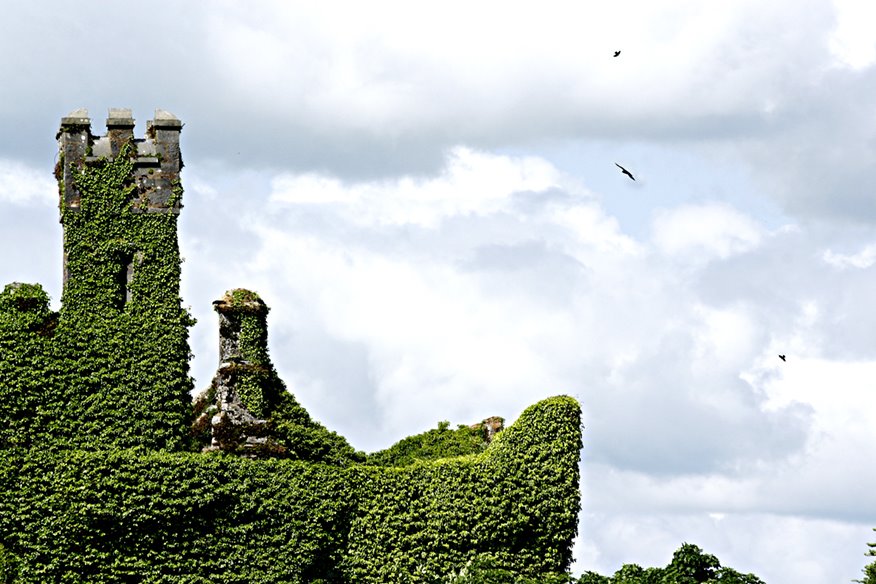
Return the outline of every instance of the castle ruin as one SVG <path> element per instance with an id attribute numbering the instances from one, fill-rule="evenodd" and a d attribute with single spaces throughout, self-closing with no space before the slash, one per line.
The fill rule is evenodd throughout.
<path id="1" fill-rule="evenodd" d="M 213 304 L 219 317 L 220 365 L 209 387 L 192 402 L 188 330 L 195 322 L 181 304 L 177 221 L 183 203 L 179 138 L 183 123 L 167 111 L 157 110 L 142 139 L 133 136 L 134 120 L 129 109 L 110 109 L 105 135 L 93 135 L 87 111 L 78 109 L 62 119 L 57 138 L 60 152 L 56 168 L 64 242 L 63 288 L 60 311 L 51 311 L 47 294 L 39 284 L 9 283 L 0 294 L 0 575 L 15 574 L 15 582 L 267 582 L 328 582 L 337 583 L 432 582 L 481 556 L 530 576 L 562 571 L 569 566 L 579 507 L 578 463 L 581 444 L 580 407 L 567 396 L 551 397 L 530 407 L 507 429 L 498 416 L 453 431 L 441 426 L 421 440 L 399 442 L 407 451 L 378 458 L 357 451 L 342 437 L 313 420 L 278 376 L 267 352 L 267 304 L 252 291 L 231 290 Z"/>

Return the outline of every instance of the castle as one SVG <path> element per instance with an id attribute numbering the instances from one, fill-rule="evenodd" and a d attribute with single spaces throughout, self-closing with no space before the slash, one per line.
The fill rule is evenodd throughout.
<path id="1" fill-rule="evenodd" d="M 63 290 L 59 312 L 50 311 L 48 294 L 37 284 L 10 283 L 0 294 L 0 574 L 18 582 L 430 582 L 443 578 L 478 556 L 530 575 L 564 571 L 569 566 L 579 504 L 580 406 L 563 395 L 533 404 L 507 429 L 498 417 L 453 430 L 444 427 L 423 436 L 405 440 L 405 459 L 392 450 L 368 456 L 310 417 L 278 376 L 267 352 L 267 305 L 255 292 L 233 289 L 213 304 L 219 316 L 220 365 L 211 385 L 192 402 L 187 329 L 195 322 L 181 304 L 177 220 L 182 207 L 180 136 L 182 121 L 158 109 L 143 138 L 135 138 L 131 110 L 110 109 L 105 136 L 93 136 L 87 111 L 78 110 L 63 118 L 57 136 L 60 152 L 56 167 L 64 241 Z"/>

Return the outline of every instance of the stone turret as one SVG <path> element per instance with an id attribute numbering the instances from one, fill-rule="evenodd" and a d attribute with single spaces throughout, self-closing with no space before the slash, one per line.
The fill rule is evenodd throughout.
<path id="1" fill-rule="evenodd" d="M 270 424 L 265 418 L 271 396 L 267 395 L 273 380 L 273 367 L 268 357 L 266 319 L 269 309 L 256 293 L 241 289 L 226 292 L 222 299 L 212 302 L 219 317 L 219 367 L 209 389 L 196 398 L 195 411 L 199 414 L 193 426 L 196 434 L 209 429 L 211 437 L 206 451 L 219 450 L 251 456 L 280 455 L 284 450 L 270 434 Z"/>

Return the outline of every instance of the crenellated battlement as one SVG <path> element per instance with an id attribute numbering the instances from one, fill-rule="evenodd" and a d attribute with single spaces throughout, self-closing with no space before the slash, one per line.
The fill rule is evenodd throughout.
<path id="1" fill-rule="evenodd" d="M 107 135 L 95 136 L 91 130 L 91 120 L 86 109 L 78 109 L 62 118 L 60 128 L 56 136 L 59 143 L 60 156 L 56 174 L 59 184 L 62 205 L 67 209 L 78 210 L 81 197 L 74 180 L 76 171 L 86 165 L 114 159 L 119 156 L 126 144 L 132 144 L 129 153 L 133 160 L 132 180 L 137 187 L 131 201 L 131 211 L 137 213 L 171 212 L 178 215 L 180 208 L 179 197 L 174 196 L 174 189 L 179 183 L 179 175 L 183 165 L 180 152 L 179 138 L 183 123 L 171 113 L 160 109 L 156 110 L 154 119 L 147 121 L 146 137 L 136 139 L 133 133 L 135 122 L 130 109 L 120 108 L 111 108 L 106 123 Z"/>

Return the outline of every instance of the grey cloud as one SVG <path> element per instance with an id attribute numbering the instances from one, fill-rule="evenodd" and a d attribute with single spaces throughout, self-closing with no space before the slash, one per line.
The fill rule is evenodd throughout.
<path id="1" fill-rule="evenodd" d="M 774 132 L 768 138 L 741 142 L 735 146 L 753 170 L 760 182 L 783 206 L 788 212 L 809 222 L 829 220 L 850 225 L 861 224 L 872 225 L 876 218 L 876 205 L 870 185 L 876 184 L 876 106 L 873 101 L 862 97 L 876 94 L 876 68 L 854 73 L 840 70 L 827 73 L 817 85 L 802 89 L 795 104 L 790 106 L 792 122 Z"/>
<path id="2" fill-rule="evenodd" d="M 758 321 L 775 337 L 788 337 L 799 324 L 802 302 L 814 302 L 818 313 L 809 327 L 812 337 L 819 340 L 819 350 L 825 358 L 846 361 L 872 359 L 876 354 L 872 332 L 876 326 L 876 319 L 871 310 L 867 292 L 876 284 L 876 267 L 839 269 L 823 261 L 823 253 L 832 246 L 861 246 L 869 242 L 862 230 L 837 228 L 827 225 L 810 224 L 800 231 L 790 231 L 773 236 L 767 244 L 754 251 L 713 263 L 705 268 L 694 283 L 698 296 L 710 304 L 720 307 L 741 303 L 756 314 Z"/>
<path id="3" fill-rule="evenodd" d="M 803 451 L 811 431 L 811 408 L 799 406 L 785 408 L 775 412 L 763 412 L 760 406 L 761 396 L 757 396 L 752 388 L 732 375 L 716 375 L 712 377 L 695 377 L 687 374 L 685 360 L 692 358 L 690 339 L 662 339 L 660 352 L 640 361 L 627 371 L 622 382 L 601 384 L 582 396 L 590 424 L 589 459 L 620 469 L 646 473 L 652 476 L 704 475 L 714 473 L 734 475 L 740 467 L 744 468 L 758 461 L 776 463 Z"/>
<path id="4" fill-rule="evenodd" d="M 369 452 L 388 447 L 381 435 L 383 418 L 371 368 L 369 348 L 365 343 L 334 338 L 316 326 L 308 326 L 299 320 L 275 325 L 271 332 L 271 348 L 274 359 L 284 364 L 278 371 L 290 390 L 315 418 L 332 430 L 343 434 L 355 448 Z M 296 384 L 297 379 L 308 383 Z M 411 429 L 411 435 L 419 430 Z"/>
<path id="5" fill-rule="evenodd" d="M 620 90 L 582 72 L 581 79 L 563 67 L 521 68 L 516 74 L 532 76 L 506 88 L 507 80 L 474 88 L 458 79 L 453 71 L 424 57 L 411 57 L 372 39 L 357 49 L 366 85 L 358 92 L 387 87 L 408 111 L 369 121 L 365 110 L 356 116 L 357 90 L 337 98 L 337 112 L 330 115 L 318 108 L 336 57 L 325 39 L 313 31 L 297 30 L 303 38 L 272 32 L 282 44 L 283 55 L 261 54 L 265 47 L 235 45 L 231 56 L 221 45 L 224 27 L 241 20 L 270 31 L 270 12 L 239 11 L 205 19 L 200 6 L 159 1 L 148 15 L 126 5 L 109 4 L 17 6 L 7 11 L 7 22 L 17 23 L 0 43 L 6 57 L 0 60 L 0 73 L 12 80 L 0 118 L 0 127 L 17 139 L 0 146 L 0 151 L 38 161 L 54 150 L 51 140 L 60 117 L 76 106 L 90 107 L 99 134 L 107 107 L 133 107 L 141 129 L 155 107 L 169 109 L 186 122 L 187 158 L 192 161 L 219 160 L 226 164 L 268 168 L 323 170 L 342 176 L 362 178 L 435 172 L 447 147 L 462 143 L 488 148 L 539 143 L 544 140 L 610 137 L 614 141 L 716 141 L 754 139 L 777 151 L 777 128 L 797 120 L 784 112 L 800 110 L 799 102 L 819 116 L 827 106 L 808 90 L 812 71 L 829 63 L 823 40 L 830 17 L 828 6 L 816 3 L 791 28 L 776 36 L 770 14 L 764 22 L 742 19 L 735 31 L 745 42 L 721 41 L 682 66 L 691 85 L 681 86 L 677 73 L 662 65 L 669 79 L 619 77 L 624 96 L 618 101 L 604 97 Z M 269 87 L 235 77 L 248 63 L 257 68 L 268 57 L 279 60 Z M 867 95 L 866 86 L 839 72 L 829 86 L 843 85 L 850 95 Z M 778 102 L 776 113 L 765 117 L 757 100 Z M 152 18 L 160 18 L 163 34 L 157 39 L 152 33 Z M 798 143 L 811 143 L 818 135 L 795 136 Z M 794 55 L 778 62 L 775 53 Z M 59 58 L 43 59 L 48 52 Z"/>
<path id="6" fill-rule="evenodd" d="M 460 270 L 484 273 L 483 283 L 489 295 L 520 294 L 540 298 L 546 305 L 557 306 L 570 305 L 578 289 L 584 288 L 592 273 L 580 261 L 559 250 L 551 250 L 544 241 L 532 240 L 525 242 L 505 245 L 497 244 L 482 245 L 473 249 L 469 256 L 458 263 Z"/>

